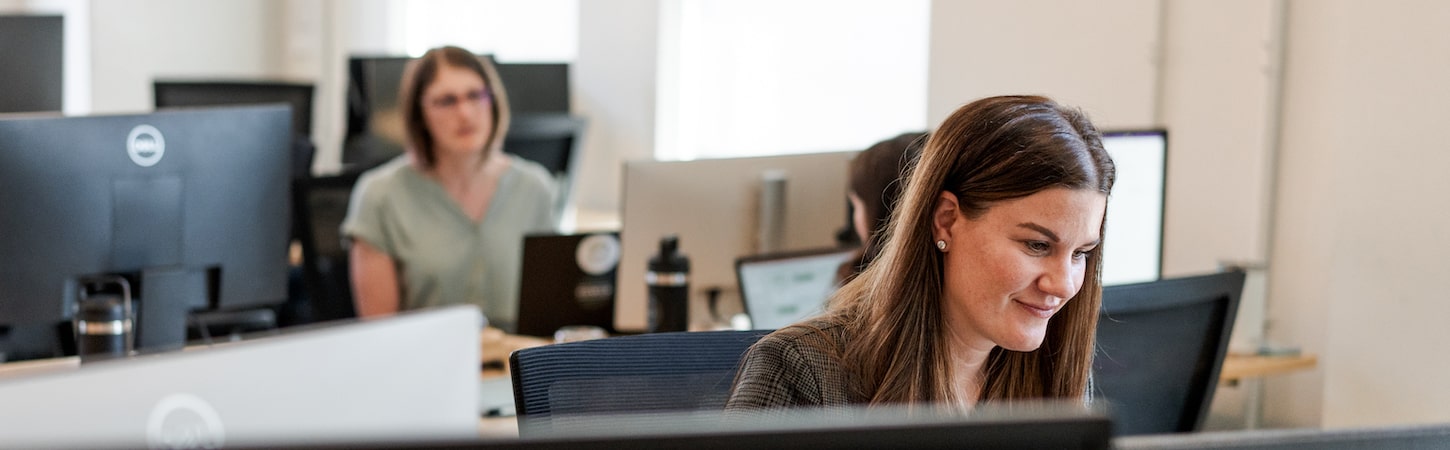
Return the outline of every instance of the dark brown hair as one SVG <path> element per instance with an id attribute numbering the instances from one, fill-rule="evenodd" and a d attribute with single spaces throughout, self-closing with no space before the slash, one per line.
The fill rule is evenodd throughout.
<path id="1" fill-rule="evenodd" d="M 492 97 L 491 106 L 493 119 L 491 136 L 483 149 L 492 150 L 501 147 L 510 122 L 509 106 L 506 91 L 491 62 L 459 47 L 446 46 L 432 49 L 420 57 L 410 62 L 404 72 L 400 88 L 399 101 L 403 109 L 403 120 L 408 139 L 408 147 L 426 167 L 432 167 L 436 162 L 436 157 L 433 138 L 427 127 L 421 97 L 426 88 L 434 82 L 441 67 L 445 65 L 469 70 L 480 76 Z"/>
<path id="2" fill-rule="evenodd" d="M 911 164 L 916 160 L 926 139 L 926 133 L 917 132 L 902 134 L 875 144 L 854 156 L 849 167 L 849 188 L 860 200 L 868 230 L 863 230 L 866 237 L 855 257 L 842 268 L 840 279 L 848 281 L 873 260 L 880 250 L 879 232 L 887 223 L 888 216 L 899 199 L 901 190 Z"/>
<path id="3" fill-rule="evenodd" d="M 1024 197 L 1051 188 L 1087 189 L 1108 194 L 1116 177 L 1113 162 L 1102 146 L 1099 134 L 1083 113 L 1038 96 L 1006 96 L 981 99 L 957 109 L 930 136 L 910 176 L 883 238 L 884 246 L 876 262 L 832 297 L 829 316 L 847 325 L 850 342 L 844 343 L 843 365 L 856 381 L 853 393 L 874 403 L 945 402 L 956 401 L 946 342 L 946 324 L 941 311 L 944 257 L 933 245 L 932 216 L 940 193 L 947 190 L 958 198 L 963 216 L 977 218 L 996 202 Z M 1015 352 L 996 347 L 987 358 L 980 401 L 1037 398 L 1081 398 L 1085 392 L 1090 372 L 1101 291 L 1102 245 L 1089 255 L 1082 288 L 1050 322 L 1042 345 L 1032 352 Z"/>

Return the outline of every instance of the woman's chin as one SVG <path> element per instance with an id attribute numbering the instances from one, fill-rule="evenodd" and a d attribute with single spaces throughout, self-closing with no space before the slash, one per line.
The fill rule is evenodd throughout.
<path id="1" fill-rule="evenodd" d="M 1044 339 L 1043 333 L 1031 333 L 1024 335 L 1018 336 L 1004 342 L 998 342 L 997 345 L 1007 350 L 1022 352 L 1029 352 L 1037 350 L 1041 345 Z"/>

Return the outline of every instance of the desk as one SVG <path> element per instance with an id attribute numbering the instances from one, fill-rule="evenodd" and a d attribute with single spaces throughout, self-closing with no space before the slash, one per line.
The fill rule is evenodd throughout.
<path id="1" fill-rule="evenodd" d="M 1310 369 L 1317 365 L 1317 358 L 1313 355 L 1297 355 L 1271 356 L 1248 354 L 1231 354 L 1226 357 L 1221 369 L 1220 382 L 1234 383 L 1248 379 L 1293 372 Z"/>
<path id="2" fill-rule="evenodd" d="M 1311 369 L 1317 365 L 1317 358 L 1313 355 L 1284 355 L 1274 356 L 1251 354 L 1229 354 L 1225 359 L 1220 374 L 1220 383 L 1236 384 L 1246 381 L 1244 405 L 1245 429 L 1255 429 L 1260 426 L 1262 418 L 1263 377 Z"/>
<path id="3" fill-rule="evenodd" d="M 529 336 L 509 335 L 496 328 L 486 328 L 481 333 L 481 361 L 486 368 L 482 369 L 480 375 L 480 383 L 484 386 L 507 381 L 510 375 L 507 366 L 507 358 L 514 350 L 551 344 L 553 340 Z M 491 438 L 516 438 L 518 434 L 517 419 L 513 416 L 481 417 L 478 428 L 480 437 Z M 493 363 L 503 362 L 502 366 L 494 367 Z"/>

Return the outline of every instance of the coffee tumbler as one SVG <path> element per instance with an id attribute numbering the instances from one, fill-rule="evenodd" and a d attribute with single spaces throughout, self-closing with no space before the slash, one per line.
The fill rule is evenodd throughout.
<path id="1" fill-rule="evenodd" d="M 133 323 L 130 304 L 129 287 L 122 284 L 122 294 L 104 293 L 87 295 L 83 287 L 72 319 L 76 337 L 77 353 L 83 363 L 101 360 L 129 356 L 133 346 Z"/>

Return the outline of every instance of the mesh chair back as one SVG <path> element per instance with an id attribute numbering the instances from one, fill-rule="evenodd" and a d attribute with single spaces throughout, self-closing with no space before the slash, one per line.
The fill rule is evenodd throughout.
<path id="1" fill-rule="evenodd" d="M 355 317 L 349 279 L 347 250 L 343 247 L 340 226 L 346 215 L 352 190 L 360 174 L 355 172 L 336 175 L 293 180 L 293 215 L 301 232 L 298 237 L 303 251 L 304 278 L 311 303 L 311 321 L 325 321 Z"/>
<path id="2" fill-rule="evenodd" d="M 522 349 L 511 354 L 510 366 L 521 437 L 536 436 L 553 432 L 587 430 L 591 423 L 603 424 L 608 421 L 590 419 L 613 414 L 628 413 L 681 412 L 723 409 L 744 352 L 769 330 L 750 331 L 678 332 L 618 337 Z"/>

